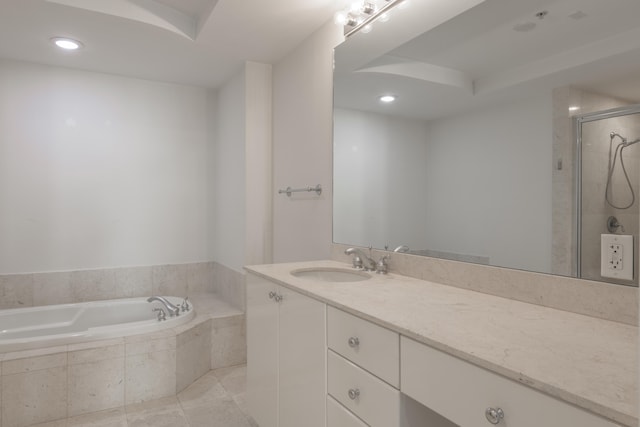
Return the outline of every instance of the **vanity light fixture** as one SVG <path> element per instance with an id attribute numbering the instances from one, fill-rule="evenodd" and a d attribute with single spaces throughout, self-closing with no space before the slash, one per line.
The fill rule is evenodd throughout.
<path id="1" fill-rule="evenodd" d="M 568 110 L 571 112 L 574 112 L 580 110 L 580 107 L 578 106 L 569 106 Z"/>
<path id="2" fill-rule="evenodd" d="M 83 45 L 80 41 L 69 38 L 63 37 L 55 37 L 50 39 L 50 41 L 60 48 L 66 50 L 71 51 L 79 49 L 83 47 Z"/>
<path id="3" fill-rule="evenodd" d="M 347 9 L 337 12 L 334 16 L 335 23 L 344 27 L 344 35 L 347 37 L 360 30 L 364 33 L 371 31 L 373 21 L 378 20 L 385 23 L 389 18 L 389 11 L 393 6 L 404 3 L 409 0 L 361 0 L 354 3 Z"/>
<path id="4" fill-rule="evenodd" d="M 396 96 L 392 95 L 384 95 L 379 97 L 380 102 L 385 103 L 390 103 L 395 101 L 396 100 Z"/>

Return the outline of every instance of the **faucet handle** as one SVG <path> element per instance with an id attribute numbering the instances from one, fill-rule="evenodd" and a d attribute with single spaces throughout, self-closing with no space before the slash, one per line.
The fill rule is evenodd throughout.
<path id="1" fill-rule="evenodd" d="M 166 320 L 166 312 L 161 308 L 154 308 L 153 307 L 152 312 L 157 312 L 157 319 L 158 321 L 162 321 Z"/>
<path id="2" fill-rule="evenodd" d="M 188 300 L 188 296 L 184 298 L 182 303 L 180 307 L 182 312 L 187 312 L 189 311 L 191 307 Z"/>
<path id="3" fill-rule="evenodd" d="M 388 271 L 388 265 L 389 255 L 383 255 L 376 264 L 376 273 L 379 274 L 386 274 Z"/>
<path id="4" fill-rule="evenodd" d="M 354 254 L 352 261 L 353 268 L 358 269 L 363 269 L 364 267 L 362 259 L 358 256 L 359 255 Z"/>

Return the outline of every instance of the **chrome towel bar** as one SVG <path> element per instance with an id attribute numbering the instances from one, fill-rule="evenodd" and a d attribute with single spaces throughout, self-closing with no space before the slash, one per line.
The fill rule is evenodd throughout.
<path id="1" fill-rule="evenodd" d="M 307 187 L 303 188 L 293 189 L 290 187 L 285 188 L 287 189 L 282 190 L 282 189 L 278 190 L 278 194 L 280 194 L 285 193 L 289 198 L 293 192 L 310 192 L 315 191 L 317 195 L 321 195 L 322 191 L 322 188 L 320 184 L 319 184 L 314 187 Z"/>

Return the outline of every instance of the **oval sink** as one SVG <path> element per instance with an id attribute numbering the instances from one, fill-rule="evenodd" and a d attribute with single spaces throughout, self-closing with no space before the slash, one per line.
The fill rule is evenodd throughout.
<path id="1" fill-rule="evenodd" d="M 368 273 L 361 271 L 336 268 L 307 268 L 292 271 L 291 274 L 296 277 L 312 280 L 328 282 L 354 282 L 367 280 L 372 277 Z"/>

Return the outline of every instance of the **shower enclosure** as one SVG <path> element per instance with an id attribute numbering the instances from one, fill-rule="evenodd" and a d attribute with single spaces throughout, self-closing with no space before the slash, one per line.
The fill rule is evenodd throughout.
<path id="1" fill-rule="evenodd" d="M 634 105 L 588 114 L 575 118 L 575 127 L 577 139 L 577 225 L 577 251 L 576 264 L 577 276 L 581 278 L 630 285 L 638 285 L 638 233 L 640 224 L 638 204 L 638 194 L 640 179 L 640 128 L 640 105 Z M 617 278 L 618 268 L 631 274 L 632 280 Z"/>

